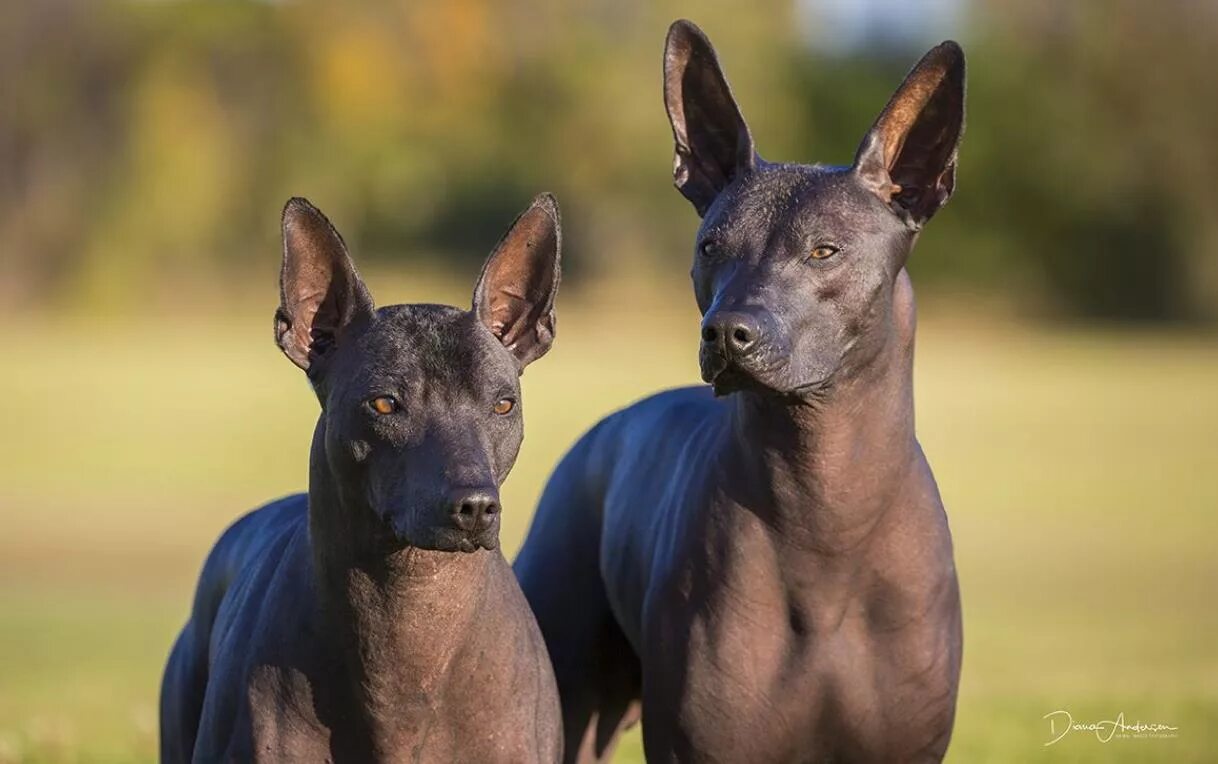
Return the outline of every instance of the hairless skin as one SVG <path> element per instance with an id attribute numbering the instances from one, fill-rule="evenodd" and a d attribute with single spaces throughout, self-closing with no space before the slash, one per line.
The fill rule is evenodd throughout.
<path id="1" fill-rule="evenodd" d="M 537 625 L 499 547 L 499 487 L 515 461 L 523 436 L 518 377 L 526 364 L 546 353 L 554 337 L 553 301 L 559 280 L 559 226 L 557 204 L 544 194 L 518 218 L 486 262 L 470 311 L 441 305 L 396 305 L 376 309 L 336 230 L 308 201 L 291 200 L 283 213 L 282 303 L 275 316 L 275 339 L 287 357 L 306 372 L 323 409 L 312 441 L 308 494 L 288 497 L 246 515 L 225 532 L 205 563 L 190 620 L 179 637 L 166 667 L 161 699 L 161 761 L 409 762 L 558 762 L 561 757 L 561 717 L 552 669 Z"/>
<path id="2" fill-rule="evenodd" d="M 955 42 L 934 47 L 913 69 L 864 138 L 850 167 L 769 163 L 760 158 L 710 42 L 693 24 L 681 20 L 669 30 L 664 59 L 664 95 L 676 145 L 674 180 L 703 220 L 694 243 L 693 287 L 703 317 L 698 354 L 705 386 L 661 393 L 606 418 L 576 444 L 553 474 L 515 567 L 551 652 L 562 700 L 567 761 L 607 761 L 619 731 L 641 716 L 649 762 L 939 761 L 952 733 L 962 649 L 960 603 L 948 524 L 933 476 L 915 436 L 912 385 L 915 308 L 906 262 L 922 227 L 952 194 L 964 112 L 964 57 Z"/>

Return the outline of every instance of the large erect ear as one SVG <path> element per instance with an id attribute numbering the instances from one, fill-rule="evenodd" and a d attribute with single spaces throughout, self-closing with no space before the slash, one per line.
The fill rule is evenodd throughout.
<path id="1" fill-rule="evenodd" d="M 372 299 L 356 271 L 341 237 L 323 214 L 304 199 L 292 198 L 283 211 L 283 261 L 281 273 L 281 304 L 275 315 L 275 339 L 285 355 L 314 379 L 319 371 L 319 367 L 346 333 L 365 324 L 372 317 L 374 309 Z"/>
<path id="2" fill-rule="evenodd" d="M 948 40 L 928 52 L 905 79 L 862 142 L 855 159 L 854 170 L 863 181 L 887 202 L 913 226 L 921 226 L 951 197 L 955 183 L 957 151 L 964 125 L 965 61 L 963 52 L 957 43 Z"/>
<path id="3" fill-rule="evenodd" d="M 555 334 L 554 302 L 560 279 L 561 226 L 558 206 L 552 194 L 541 194 L 533 200 L 529 208 L 518 217 L 488 257 L 476 286 L 473 299 L 473 310 L 478 317 L 516 358 L 521 369 L 550 350 Z"/>
<path id="4" fill-rule="evenodd" d="M 738 175 L 752 169 L 756 163 L 755 150 L 752 137 L 721 68 L 713 46 L 697 25 L 685 20 L 678 20 L 670 27 L 666 40 L 664 58 L 664 89 L 665 103 L 675 141 L 674 184 L 703 216 L 719 193 Z"/>

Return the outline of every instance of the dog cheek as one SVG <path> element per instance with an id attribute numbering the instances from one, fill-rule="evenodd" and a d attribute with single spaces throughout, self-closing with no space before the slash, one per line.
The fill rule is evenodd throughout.
<path id="1" fill-rule="evenodd" d="M 371 451 L 371 446 L 366 440 L 356 439 L 349 444 L 349 450 L 352 460 L 357 464 L 361 464 L 366 461 Z"/>
<path id="2" fill-rule="evenodd" d="M 492 454 L 493 459 L 492 466 L 497 484 L 502 484 L 512 470 L 517 459 L 523 442 L 523 427 L 519 418 L 511 424 L 512 432 L 510 436 L 500 441 L 498 445 L 493 449 Z"/>
<path id="3" fill-rule="evenodd" d="M 835 345 L 827 345 L 817 339 L 818 334 L 826 332 L 838 335 L 838 328 L 822 321 L 819 331 L 802 333 L 788 356 L 789 360 L 788 374 L 792 385 L 802 385 L 824 380 L 835 372 L 840 362 L 840 348 Z"/>

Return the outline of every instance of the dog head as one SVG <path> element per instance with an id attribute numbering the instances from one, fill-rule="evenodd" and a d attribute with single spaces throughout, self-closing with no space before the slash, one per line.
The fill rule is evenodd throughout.
<path id="1" fill-rule="evenodd" d="M 560 225 L 557 205 L 550 195 L 542 195 L 515 221 L 488 258 L 476 286 L 471 310 L 422 304 L 376 308 L 335 227 L 307 201 L 293 198 L 284 209 L 281 303 L 275 315 L 275 338 L 286 356 L 305 371 L 323 407 L 312 446 L 311 492 L 332 496 L 344 512 L 371 512 L 401 544 L 444 551 L 469 551 L 497 546 L 499 527 L 499 487 L 515 462 L 523 435 L 519 377 L 526 365 L 549 351 L 555 332 L 554 301 L 560 277 Z"/>
<path id="2" fill-rule="evenodd" d="M 721 394 L 749 388 L 790 396 L 814 395 L 874 357 L 885 340 L 899 280 L 919 230 L 953 194 L 957 153 L 964 122 L 965 63 L 960 46 L 948 41 L 928 52 L 905 79 L 864 138 L 850 167 L 769 163 L 757 156 L 751 134 L 708 38 L 691 22 L 677 21 L 669 30 L 664 57 L 665 102 L 675 141 L 674 183 L 702 217 L 691 275 L 702 316 L 700 362 L 703 378 Z"/>

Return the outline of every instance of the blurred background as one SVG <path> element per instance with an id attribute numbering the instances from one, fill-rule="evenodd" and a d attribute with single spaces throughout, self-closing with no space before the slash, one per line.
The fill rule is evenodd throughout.
<path id="1" fill-rule="evenodd" d="M 206 550 L 230 520 L 254 505 L 303 488 L 316 403 L 301 375 L 270 342 L 279 258 L 279 212 L 289 195 L 309 196 L 342 230 L 379 303 L 432 300 L 466 305 L 479 263 L 511 220 L 539 190 L 555 191 L 563 207 L 566 269 L 556 349 L 525 376 L 526 445 L 505 490 L 505 547 L 514 554 L 546 476 L 570 442 L 599 417 L 661 387 L 697 382 L 696 313 L 687 277 L 697 216 L 671 186 L 671 138 L 660 98 L 660 53 L 667 24 L 681 15 L 699 22 L 716 44 L 763 157 L 844 164 L 903 74 L 931 44 L 952 36 L 969 54 L 968 120 L 955 199 L 928 227 L 910 264 L 923 313 L 916 373 L 920 437 L 938 476 L 955 532 L 966 619 L 965 673 L 951 761 L 1207 761 L 1218 751 L 1218 353 L 1218 224 L 1212 187 L 1218 174 L 1218 2 L 1056 2 L 1052 0 L 756 0 L 752 3 L 466 0 L 366 3 L 43 0 L 0 4 L 0 576 L 0 763 L 154 760 L 158 679 Z M 1137 719 L 1179 726 L 1178 738 L 1100 741 L 1077 732 L 1051 747 L 1046 714 L 1064 708 L 1078 720 Z M 644 349 L 615 328 L 624 309 L 647 316 L 656 333 Z M 642 761 L 636 732 L 618 760 Z"/>

